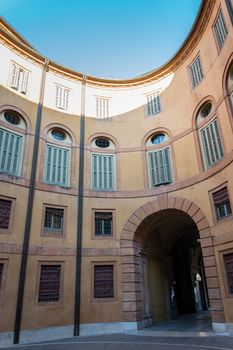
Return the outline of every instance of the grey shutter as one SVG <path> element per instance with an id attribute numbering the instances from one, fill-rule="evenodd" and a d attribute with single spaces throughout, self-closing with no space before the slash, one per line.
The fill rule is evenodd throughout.
<path id="1" fill-rule="evenodd" d="M 69 180 L 69 150 L 57 147 L 51 145 L 47 145 L 46 159 L 45 174 L 45 182 L 56 185 L 63 186 L 68 186 Z"/>
<path id="2" fill-rule="evenodd" d="M 206 166 L 209 167 L 213 165 L 220 160 L 223 156 L 223 149 L 221 140 L 218 127 L 217 120 L 215 119 L 215 120 L 201 130 L 201 134 L 203 150 L 204 156 L 205 156 Z"/>
<path id="3" fill-rule="evenodd" d="M 114 156 L 112 155 L 98 154 L 92 154 L 92 189 L 97 190 L 114 190 Z"/>
<path id="4" fill-rule="evenodd" d="M 14 175 L 18 175 L 20 156 L 21 154 L 22 136 L 20 136 L 11 132 L 7 131 L 3 129 L 0 129 L 0 171 L 3 171 Z"/>
<path id="5" fill-rule="evenodd" d="M 169 148 L 165 148 L 157 151 L 152 151 L 148 153 L 149 168 L 150 174 L 151 185 L 152 187 L 157 186 L 163 184 L 172 182 L 172 172 L 171 167 L 170 150 Z"/>
<path id="6" fill-rule="evenodd" d="M 28 81 L 29 72 L 23 70 L 20 72 L 22 75 L 22 79 L 20 88 L 20 92 L 24 93 L 25 94 L 26 94 Z"/>

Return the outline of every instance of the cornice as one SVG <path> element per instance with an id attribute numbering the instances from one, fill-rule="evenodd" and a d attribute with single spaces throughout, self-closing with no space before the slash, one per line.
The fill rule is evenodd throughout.
<path id="1" fill-rule="evenodd" d="M 111 79 L 91 76 L 87 76 L 86 79 L 87 84 L 101 87 L 116 88 L 126 87 L 125 88 L 148 84 L 161 79 L 172 73 L 182 65 L 193 51 L 202 37 L 209 22 L 216 0 L 202 0 L 199 10 L 193 25 L 182 45 L 171 59 L 161 67 L 134 78 L 126 79 Z M 0 16 L 0 38 L 3 43 L 9 47 L 15 50 L 26 58 L 31 60 L 40 65 L 44 64 L 46 58 L 37 51 Z M 49 70 L 56 74 L 62 75 L 67 78 L 82 82 L 83 74 L 63 66 L 53 61 L 50 61 L 49 66 Z"/>

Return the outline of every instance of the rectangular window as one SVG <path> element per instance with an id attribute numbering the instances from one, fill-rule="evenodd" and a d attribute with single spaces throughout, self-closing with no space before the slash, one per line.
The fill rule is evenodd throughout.
<path id="1" fill-rule="evenodd" d="M 219 49 L 221 49 L 224 43 L 227 36 L 228 32 L 223 15 L 221 10 L 220 10 L 214 25 L 214 31 L 216 39 L 218 46 Z"/>
<path id="2" fill-rule="evenodd" d="M 56 86 L 56 99 L 55 101 L 56 107 L 63 109 L 68 109 L 69 97 L 69 92 L 71 91 L 61 86 Z"/>
<path id="3" fill-rule="evenodd" d="M 97 118 L 99 118 L 104 119 L 109 118 L 109 99 L 97 98 L 96 99 L 96 114 Z"/>
<path id="4" fill-rule="evenodd" d="M 95 212 L 95 218 L 94 216 L 95 224 L 95 228 L 94 232 L 95 236 L 112 236 L 113 232 L 113 226 L 112 228 L 113 221 L 113 217 L 112 212 Z"/>
<path id="5" fill-rule="evenodd" d="M 227 280 L 228 288 L 230 294 L 233 294 L 233 253 L 228 253 L 230 254 L 224 254 L 223 257 L 225 268 Z"/>
<path id="6" fill-rule="evenodd" d="M 29 72 L 23 68 L 14 63 L 12 63 L 10 77 L 10 86 L 16 90 L 17 90 L 22 93 L 26 94 L 28 82 Z"/>
<path id="7" fill-rule="evenodd" d="M 203 79 L 203 72 L 200 59 L 200 57 L 199 55 L 189 67 L 189 72 L 192 86 L 193 90 Z"/>
<path id="8" fill-rule="evenodd" d="M 114 265 L 94 265 L 94 299 L 107 298 L 114 298 Z"/>
<path id="9" fill-rule="evenodd" d="M 61 268 L 61 264 L 51 265 L 42 264 L 41 267 L 40 274 L 39 289 L 38 298 L 38 302 L 56 302 L 60 300 L 60 288 Z"/>
<path id="10" fill-rule="evenodd" d="M 0 231 L 5 230 L 7 231 L 9 227 L 10 221 L 11 209 L 12 201 L 8 200 L 7 200 L 0 198 Z"/>
<path id="11" fill-rule="evenodd" d="M 44 227 L 44 234 L 51 234 L 58 235 L 62 235 L 64 230 L 64 209 L 58 208 L 49 207 L 45 207 Z"/>
<path id="12" fill-rule="evenodd" d="M 98 154 L 92 154 L 92 189 L 95 190 L 113 191 L 114 189 L 114 174 L 115 168 L 114 164 L 115 162 L 114 155 Z"/>
<path id="13" fill-rule="evenodd" d="M 202 129 L 200 130 L 202 143 L 203 150 L 205 163 L 207 168 L 211 167 L 212 166 L 218 162 L 223 156 L 223 149 L 219 131 L 217 121 L 217 119 L 216 119 Z"/>
<path id="14" fill-rule="evenodd" d="M 68 186 L 69 184 L 69 150 L 64 148 L 56 147 L 51 145 L 47 145 L 46 155 L 45 172 L 45 182 L 49 184 L 63 186 Z"/>
<path id="15" fill-rule="evenodd" d="M 223 188 L 213 193 L 213 201 L 215 209 L 217 219 L 219 220 L 232 214 L 230 202 L 228 194 L 227 187 L 223 187 Z"/>
<path id="16" fill-rule="evenodd" d="M 154 187 L 159 185 L 168 183 L 172 182 L 172 169 L 170 155 L 170 149 L 168 146 L 167 148 L 161 149 L 157 151 L 152 151 L 148 152 L 148 162 L 150 181 L 151 187 Z"/>
<path id="17" fill-rule="evenodd" d="M 18 175 L 21 152 L 22 142 L 22 136 L 19 135 L 4 129 L 0 129 L 0 170 L 1 172 L 5 172 L 14 175 Z"/>
<path id="18" fill-rule="evenodd" d="M 157 92 L 157 94 L 154 94 L 147 96 L 147 115 L 149 116 L 160 113 L 161 111 L 161 105 L 160 96 Z"/>

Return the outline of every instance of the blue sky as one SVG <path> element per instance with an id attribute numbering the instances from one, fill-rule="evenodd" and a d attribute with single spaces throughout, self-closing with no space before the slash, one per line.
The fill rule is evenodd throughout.
<path id="1" fill-rule="evenodd" d="M 102 77 L 121 78 L 128 78 L 143 74 L 164 64 L 177 50 L 182 43 L 191 28 L 202 0 L 72 0 L 0 0 L 0 14 L 41 53 L 47 57 L 61 64 L 86 74 Z"/>

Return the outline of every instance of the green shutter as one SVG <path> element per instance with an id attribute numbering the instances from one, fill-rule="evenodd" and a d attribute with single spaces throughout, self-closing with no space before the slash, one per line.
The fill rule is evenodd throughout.
<path id="1" fill-rule="evenodd" d="M 150 177 L 151 186 L 154 187 L 159 185 L 168 183 L 172 182 L 172 173 L 171 166 L 170 151 L 169 147 L 164 149 L 160 149 L 162 150 L 148 152 L 148 162 Z"/>
<path id="2" fill-rule="evenodd" d="M 45 166 L 45 179 L 44 177 L 45 182 L 50 184 L 62 186 L 68 186 L 69 184 L 69 150 L 67 149 L 56 147 L 51 145 L 47 145 L 46 157 Z"/>
<path id="3" fill-rule="evenodd" d="M 112 155 L 100 154 L 92 154 L 92 189 L 95 190 L 99 190 L 110 191 L 114 190 L 114 156 Z"/>
<path id="4" fill-rule="evenodd" d="M 206 165 L 207 168 L 213 165 L 219 161 L 223 156 L 223 149 L 219 131 L 218 126 L 216 118 L 214 121 L 201 130 L 202 147 L 205 159 Z"/>
<path id="5" fill-rule="evenodd" d="M 19 163 L 21 154 L 22 140 L 22 136 L 13 133 L 3 129 L 0 129 L 0 171 L 6 172 L 10 174 L 17 175 L 18 175 L 19 167 Z"/>

